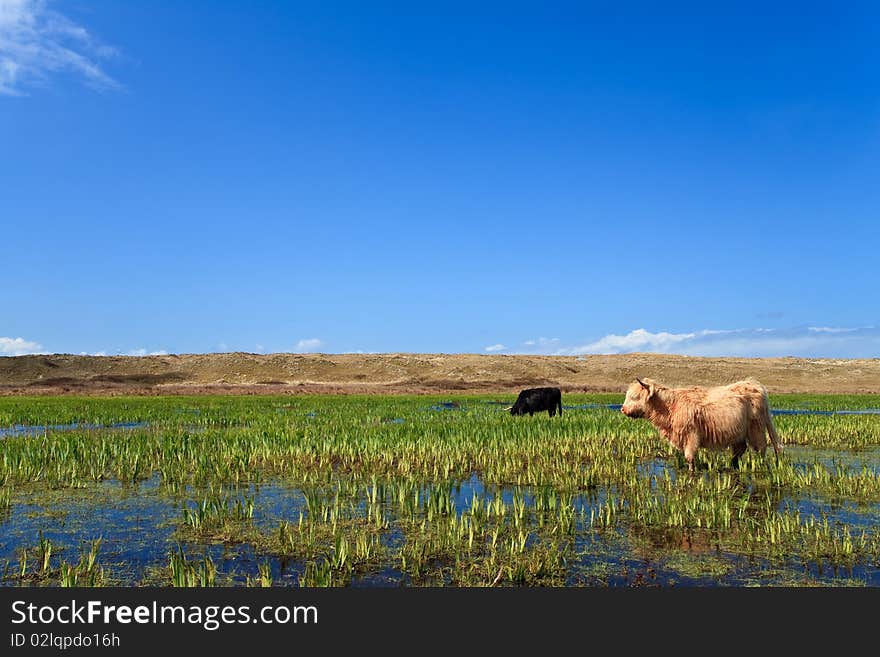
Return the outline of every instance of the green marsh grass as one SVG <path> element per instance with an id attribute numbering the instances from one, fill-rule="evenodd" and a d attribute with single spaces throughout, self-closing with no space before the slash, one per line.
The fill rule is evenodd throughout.
<path id="1" fill-rule="evenodd" d="M 92 429 L 50 430 L 38 436 L 9 436 L 0 440 L 0 522 L 14 525 L 24 507 L 33 515 L 64 512 L 62 491 L 106 501 L 106 494 L 94 495 L 111 484 L 134 496 L 149 482 L 155 494 L 180 510 L 170 537 L 154 545 L 150 565 L 161 581 L 178 586 L 200 586 L 226 582 L 263 585 L 344 586 L 358 580 L 458 586 L 571 585 L 589 560 L 594 583 L 619 581 L 607 565 L 637 557 L 701 584 L 725 581 L 735 564 L 752 563 L 809 578 L 816 564 L 856 569 L 847 578 L 870 577 L 868 566 L 880 556 L 880 541 L 871 521 L 880 504 L 879 415 L 786 415 L 773 418 L 784 443 L 847 454 L 846 463 L 815 458 L 746 454 L 737 470 L 729 468 L 730 453 L 699 452 L 699 470 L 691 476 L 682 458 L 647 422 L 631 420 L 604 405 L 621 402 L 621 395 L 565 395 L 564 404 L 594 406 L 566 409 L 562 417 L 513 418 L 502 409 L 515 395 L 478 396 L 354 396 L 93 398 L 0 398 L 0 426 L 147 423 L 124 431 Z M 35 537 L 12 546 L 3 583 L 99 585 L 107 568 L 122 579 L 117 562 L 61 562 L 57 548 Z M 773 407 L 848 410 L 880 407 L 880 396 L 772 395 Z M 201 548 L 213 544 L 253 554 L 245 571 L 218 573 L 218 565 Z M 452 410 L 433 410 L 439 401 L 457 401 Z M 693 546 L 713 546 L 709 560 Z M 689 554 L 704 567 L 683 567 Z M 282 579 L 273 578 L 270 563 L 281 569 Z M 46 499 L 44 510 L 34 509 L 33 500 Z M 193 550 L 206 556 L 187 558 Z"/>

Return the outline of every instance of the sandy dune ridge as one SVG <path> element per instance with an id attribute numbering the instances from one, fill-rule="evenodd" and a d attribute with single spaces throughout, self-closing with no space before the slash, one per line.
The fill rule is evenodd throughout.
<path id="1" fill-rule="evenodd" d="M 121 356 L 36 355 L 0 358 L 0 395 L 101 394 L 294 394 L 298 393 L 375 394 L 497 392 L 510 393 L 529 386 L 558 385 L 566 392 L 622 392 L 634 377 L 650 377 L 670 385 L 712 385 L 726 383 L 752 375 L 773 392 L 850 393 L 880 393 L 880 359 L 728 358 L 712 358 L 654 354 L 567 356 L 386 353 L 380 354 L 257 354 L 237 353 L 186 354 L 136 357 Z"/>

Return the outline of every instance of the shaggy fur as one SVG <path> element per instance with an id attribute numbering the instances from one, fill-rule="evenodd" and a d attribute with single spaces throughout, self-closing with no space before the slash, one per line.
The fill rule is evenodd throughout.
<path id="1" fill-rule="evenodd" d="M 630 418 L 647 418 L 671 444 L 683 451 L 690 470 L 694 470 L 694 458 L 700 446 L 712 450 L 721 450 L 731 446 L 733 453 L 732 467 L 738 466 L 738 459 L 749 446 L 763 455 L 767 446 L 766 434 L 768 433 L 777 457 L 782 448 L 770 415 L 768 396 L 765 387 L 756 380 L 748 379 L 723 386 L 708 388 L 697 387 L 669 388 L 649 379 L 637 379 L 628 389 L 621 411 Z"/>

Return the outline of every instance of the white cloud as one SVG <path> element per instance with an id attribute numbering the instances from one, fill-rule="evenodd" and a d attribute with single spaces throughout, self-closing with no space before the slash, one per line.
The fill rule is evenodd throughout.
<path id="1" fill-rule="evenodd" d="M 108 355 L 106 351 L 99 351 L 95 352 L 91 352 L 93 353 L 85 352 L 79 352 L 79 355 L 84 356 L 106 356 Z"/>
<path id="2" fill-rule="evenodd" d="M 856 328 L 849 328 L 827 327 L 812 327 L 812 326 L 807 329 L 812 332 L 823 333 L 846 333 L 856 331 L 860 329 Z M 874 328 L 872 327 L 864 327 L 867 328 Z"/>
<path id="3" fill-rule="evenodd" d="M 0 337 L 0 356 L 15 356 L 46 353 L 39 343 L 25 340 L 20 337 L 16 338 Z"/>
<path id="4" fill-rule="evenodd" d="M 609 334 L 596 341 L 567 350 L 570 354 L 609 354 L 641 351 L 660 352 L 669 352 L 676 345 L 694 338 L 697 333 L 686 333 L 678 334 L 663 332 L 653 333 L 641 328 L 632 331 L 625 335 Z"/>
<path id="5" fill-rule="evenodd" d="M 799 327 L 787 329 L 750 328 L 746 329 L 705 329 L 679 333 L 653 332 L 640 328 L 623 335 L 611 334 L 583 345 L 554 349 L 545 349 L 544 353 L 564 355 L 600 354 L 615 354 L 639 352 L 676 354 L 697 356 L 764 357 L 781 357 L 790 356 L 810 358 L 880 358 L 880 329 L 873 327 L 847 328 Z"/>
<path id="6" fill-rule="evenodd" d="M 540 337 L 536 339 L 530 339 L 523 342 L 522 346 L 530 348 L 526 351 L 530 352 L 545 353 L 557 349 L 560 342 L 560 338 L 552 338 Z"/>
<path id="7" fill-rule="evenodd" d="M 140 348 L 128 352 L 124 355 L 140 357 L 147 356 L 157 356 L 168 355 L 168 352 L 164 350 L 150 351 L 148 352 L 145 348 Z"/>
<path id="8" fill-rule="evenodd" d="M 506 345 L 498 343 L 485 347 L 485 352 L 497 352 L 506 349 Z"/>
<path id="9" fill-rule="evenodd" d="M 311 352 L 315 351 L 324 344 L 322 340 L 318 338 L 310 338 L 306 339 L 302 339 L 298 341 L 295 351 L 300 352 Z"/>
<path id="10" fill-rule="evenodd" d="M 119 89 L 119 84 L 102 69 L 100 61 L 116 55 L 115 49 L 100 43 L 83 27 L 50 8 L 48 0 L 0 0 L 0 95 L 24 95 L 23 89 L 34 84 L 46 84 L 50 75 L 62 72 L 69 72 L 81 78 L 92 87 L 99 89 Z"/>

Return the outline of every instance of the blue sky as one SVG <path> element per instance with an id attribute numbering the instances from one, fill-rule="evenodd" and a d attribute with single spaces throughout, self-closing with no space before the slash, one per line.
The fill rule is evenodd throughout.
<path id="1" fill-rule="evenodd" d="M 442 9 L 402 3 L 261 2 L 243 9 L 242 3 L 0 0 L 0 219 L 4 280 L 0 325 L 0 354 L 252 351 L 540 353 L 614 353 L 634 351 L 751 356 L 880 357 L 880 305 L 877 301 L 880 192 L 880 11 L 867 3 L 738 3 L 730 7 L 681 3 L 445 3 Z"/>

